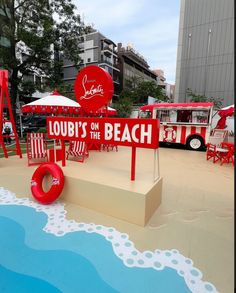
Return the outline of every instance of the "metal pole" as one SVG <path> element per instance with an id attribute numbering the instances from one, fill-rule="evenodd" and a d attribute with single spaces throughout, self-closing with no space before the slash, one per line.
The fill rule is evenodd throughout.
<path id="1" fill-rule="evenodd" d="M 17 109 L 19 111 L 17 111 L 19 115 L 20 127 L 20 137 L 23 138 L 23 131 L 22 118 L 21 107 L 18 93 L 17 95 L 17 99 L 16 103 Z"/>
<path id="2" fill-rule="evenodd" d="M 159 149 L 155 149 L 154 152 L 154 167 L 153 178 L 154 182 L 159 179 L 160 175 L 159 168 Z"/>
<path id="3" fill-rule="evenodd" d="M 22 115 L 20 112 L 19 116 L 20 114 L 20 137 L 23 138 L 23 132 L 22 119 Z"/>
<path id="4" fill-rule="evenodd" d="M 131 181 L 134 181 L 135 179 L 135 173 L 136 157 L 136 147 L 132 147 L 132 151 L 131 164 Z"/>
<path id="5" fill-rule="evenodd" d="M 205 75 L 204 82 L 203 95 L 206 96 L 206 92 L 207 80 L 207 74 L 208 60 L 210 48 L 211 38 L 211 31 L 212 33 L 211 29 L 209 29 L 208 34 L 208 38 L 207 53 L 206 57 L 205 70 Z"/>
<path id="6" fill-rule="evenodd" d="M 185 87 L 185 102 L 187 102 L 187 97 L 188 91 L 187 91 L 189 76 L 189 67 L 188 69 L 189 63 L 190 54 L 191 46 L 191 41 L 192 35 L 190 32 L 188 35 L 188 41 L 187 56 L 186 72 Z"/>
<path id="7" fill-rule="evenodd" d="M 87 59 L 87 54 L 86 49 L 87 51 L 86 46 L 86 34 L 84 34 L 84 67 L 86 67 L 86 61 L 87 63 L 86 57 Z"/>

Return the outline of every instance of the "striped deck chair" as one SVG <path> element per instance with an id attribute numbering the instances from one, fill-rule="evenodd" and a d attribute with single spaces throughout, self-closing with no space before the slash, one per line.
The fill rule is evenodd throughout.
<path id="1" fill-rule="evenodd" d="M 28 162 L 28 166 L 33 165 L 41 164 L 41 163 L 49 161 L 48 160 L 47 149 L 47 145 L 46 140 L 45 133 L 27 133 L 27 152 Z"/>
<path id="2" fill-rule="evenodd" d="M 79 162 L 84 162 L 84 159 L 88 157 L 89 155 L 87 146 L 86 142 L 82 141 L 71 141 L 69 145 L 69 148 L 67 152 L 66 153 L 66 159 L 70 158 L 68 157 L 70 156 L 72 156 L 77 159 L 75 160 Z"/>

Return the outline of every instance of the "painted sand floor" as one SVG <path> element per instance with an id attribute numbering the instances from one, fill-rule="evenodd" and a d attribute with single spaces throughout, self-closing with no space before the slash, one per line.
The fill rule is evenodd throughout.
<path id="1" fill-rule="evenodd" d="M 233 292 L 233 167 L 228 165 L 222 166 L 205 161 L 205 153 L 162 148 L 160 148 L 160 165 L 163 187 L 162 204 L 144 228 L 95 212 L 71 203 L 63 203 L 59 201 L 49 206 L 43 206 L 37 203 L 33 199 L 18 195 L 11 192 L 10 184 L 4 176 L 4 168 L 0 168 L 0 203 L 1 255 L 0 259 L 1 291 L 10 292 L 175 292 Z M 148 154 L 143 150 L 139 150 L 137 164 L 148 164 L 148 160 L 143 160 Z M 18 159 L 11 158 L 17 163 Z M 9 181 L 14 184 L 13 178 Z"/>

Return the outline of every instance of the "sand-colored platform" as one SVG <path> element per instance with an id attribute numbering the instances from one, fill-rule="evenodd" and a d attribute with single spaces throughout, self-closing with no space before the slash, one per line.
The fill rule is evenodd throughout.
<path id="1" fill-rule="evenodd" d="M 139 226 L 72 203 L 66 202 L 67 217 L 80 222 L 93 223 L 115 228 L 119 231 L 128 234 L 130 239 L 139 250 L 172 249 L 178 249 L 181 254 L 192 259 L 195 265 L 203 274 L 203 279 L 213 283 L 219 292 L 232 293 L 234 288 L 234 169 L 232 165 L 227 165 L 214 164 L 210 161 L 206 161 L 204 152 L 196 152 L 179 149 L 167 148 L 160 148 L 160 172 L 163 179 L 162 202 L 145 227 Z M 26 174 L 30 178 L 34 167 L 28 168 L 25 158 L 21 160 L 15 157 L 7 159 L 0 159 L 0 185 L 16 193 L 17 197 L 26 197 L 25 188 L 30 192 L 28 183 L 25 187 L 20 183 Z M 153 159 L 148 150 L 139 150 L 137 157 L 137 172 L 135 185 L 139 184 L 146 188 L 143 184 L 145 175 L 152 181 L 152 165 L 149 160 Z M 118 159 L 116 172 L 129 177 L 129 168 L 125 169 L 124 160 L 130 163 L 130 151 L 127 147 L 127 152 L 119 151 L 123 158 L 120 163 Z M 91 169 L 91 173 L 95 173 L 98 180 L 106 181 L 99 171 L 99 167 Z M 81 169 L 89 168 L 90 162 L 90 157 L 87 162 L 78 168 L 78 172 L 81 172 L 81 176 L 85 176 Z M 116 156 L 115 152 L 110 152 L 107 160 L 102 163 L 108 162 Z M 91 153 L 91 163 L 93 157 L 98 159 L 96 152 Z M 144 173 L 140 173 L 138 166 L 142 166 Z M 119 179 L 115 183 L 119 185 Z M 131 181 L 127 181 L 128 186 Z"/>
<path id="2" fill-rule="evenodd" d="M 146 151 L 149 164 L 145 164 L 146 168 L 141 165 L 142 154 L 137 149 L 137 161 L 136 180 L 131 182 L 130 177 L 131 148 L 123 147 L 119 147 L 119 152 L 113 151 L 108 152 L 104 151 L 91 151 L 89 157 L 84 163 L 80 163 L 72 161 L 67 161 L 66 165 L 63 169 L 66 179 L 65 186 L 62 194 L 61 199 L 120 219 L 139 225 L 144 226 L 161 203 L 162 187 L 162 178 L 154 182 L 153 177 L 153 150 Z"/>
<path id="3" fill-rule="evenodd" d="M 65 177 L 65 185 L 62 193 L 59 199 L 88 208 L 144 227 L 161 203 L 162 187 L 162 177 L 154 181 L 154 150 L 145 150 L 145 158 L 146 162 L 142 162 L 143 154 L 141 149 L 137 149 L 136 181 L 130 181 L 131 148 L 124 147 L 120 147 L 118 152 L 114 151 L 90 151 L 89 157 L 84 163 L 68 160 L 63 168 L 61 162 L 56 162 L 62 167 Z M 6 177 L 13 173 L 17 174 L 15 181 L 16 183 L 12 190 L 20 195 L 24 195 L 31 196 L 30 185 L 31 178 L 34 171 L 38 166 L 33 166 L 27 167 L 27 163 L 25 157 L 21 160 L 17 160 L 17 168 L 15 168 L 14 159 L 9 158 L 9 163 L 6 167 Z"/>

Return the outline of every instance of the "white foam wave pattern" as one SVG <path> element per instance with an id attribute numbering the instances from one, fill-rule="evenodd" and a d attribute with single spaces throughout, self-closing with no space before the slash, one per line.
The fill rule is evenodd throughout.
<path id="1" fill-rule="evenodd" d="M 163 250 L 147 251 L 141 252 L 135 248 L 134 243 L 129 240 L 129 235 L 118 231 L 114 228 L 101 225 L 97 225 L 93 223 L 80 223 L 73 220 L 66 220 L 66 211 L 62 203 L 57 201 L 49 205 L 42 205 L 28 198 L 17 198 L 14 193 L 1 187 L 0 188 L 0 205 L 21 205 L 34 208 L 38 212 L 44 212 L 48 217 L 48 221 L 46 225 L 43 229 L 46 233 L 51 233 L 57 236 L 62 236 L 70 232 L 83 231 L 90 233 L 96 233 L 103 236 L 107 241 L 111 242 L 114 252 L 123 262 L 127 267 L 151 268 L 158 270 L 162 270 L 166 267 L 176 270 L 179 275 L 183 277 L 188 287 L 192 292 L 197 293 L 209 292 L 214 293 L 218 292 L 212 283 L 202 281 L 202 275 L 201 271 L 194 267 L 192 260 L 181 255 L 178 250 L 174 249 L 168 250 Z"/>

